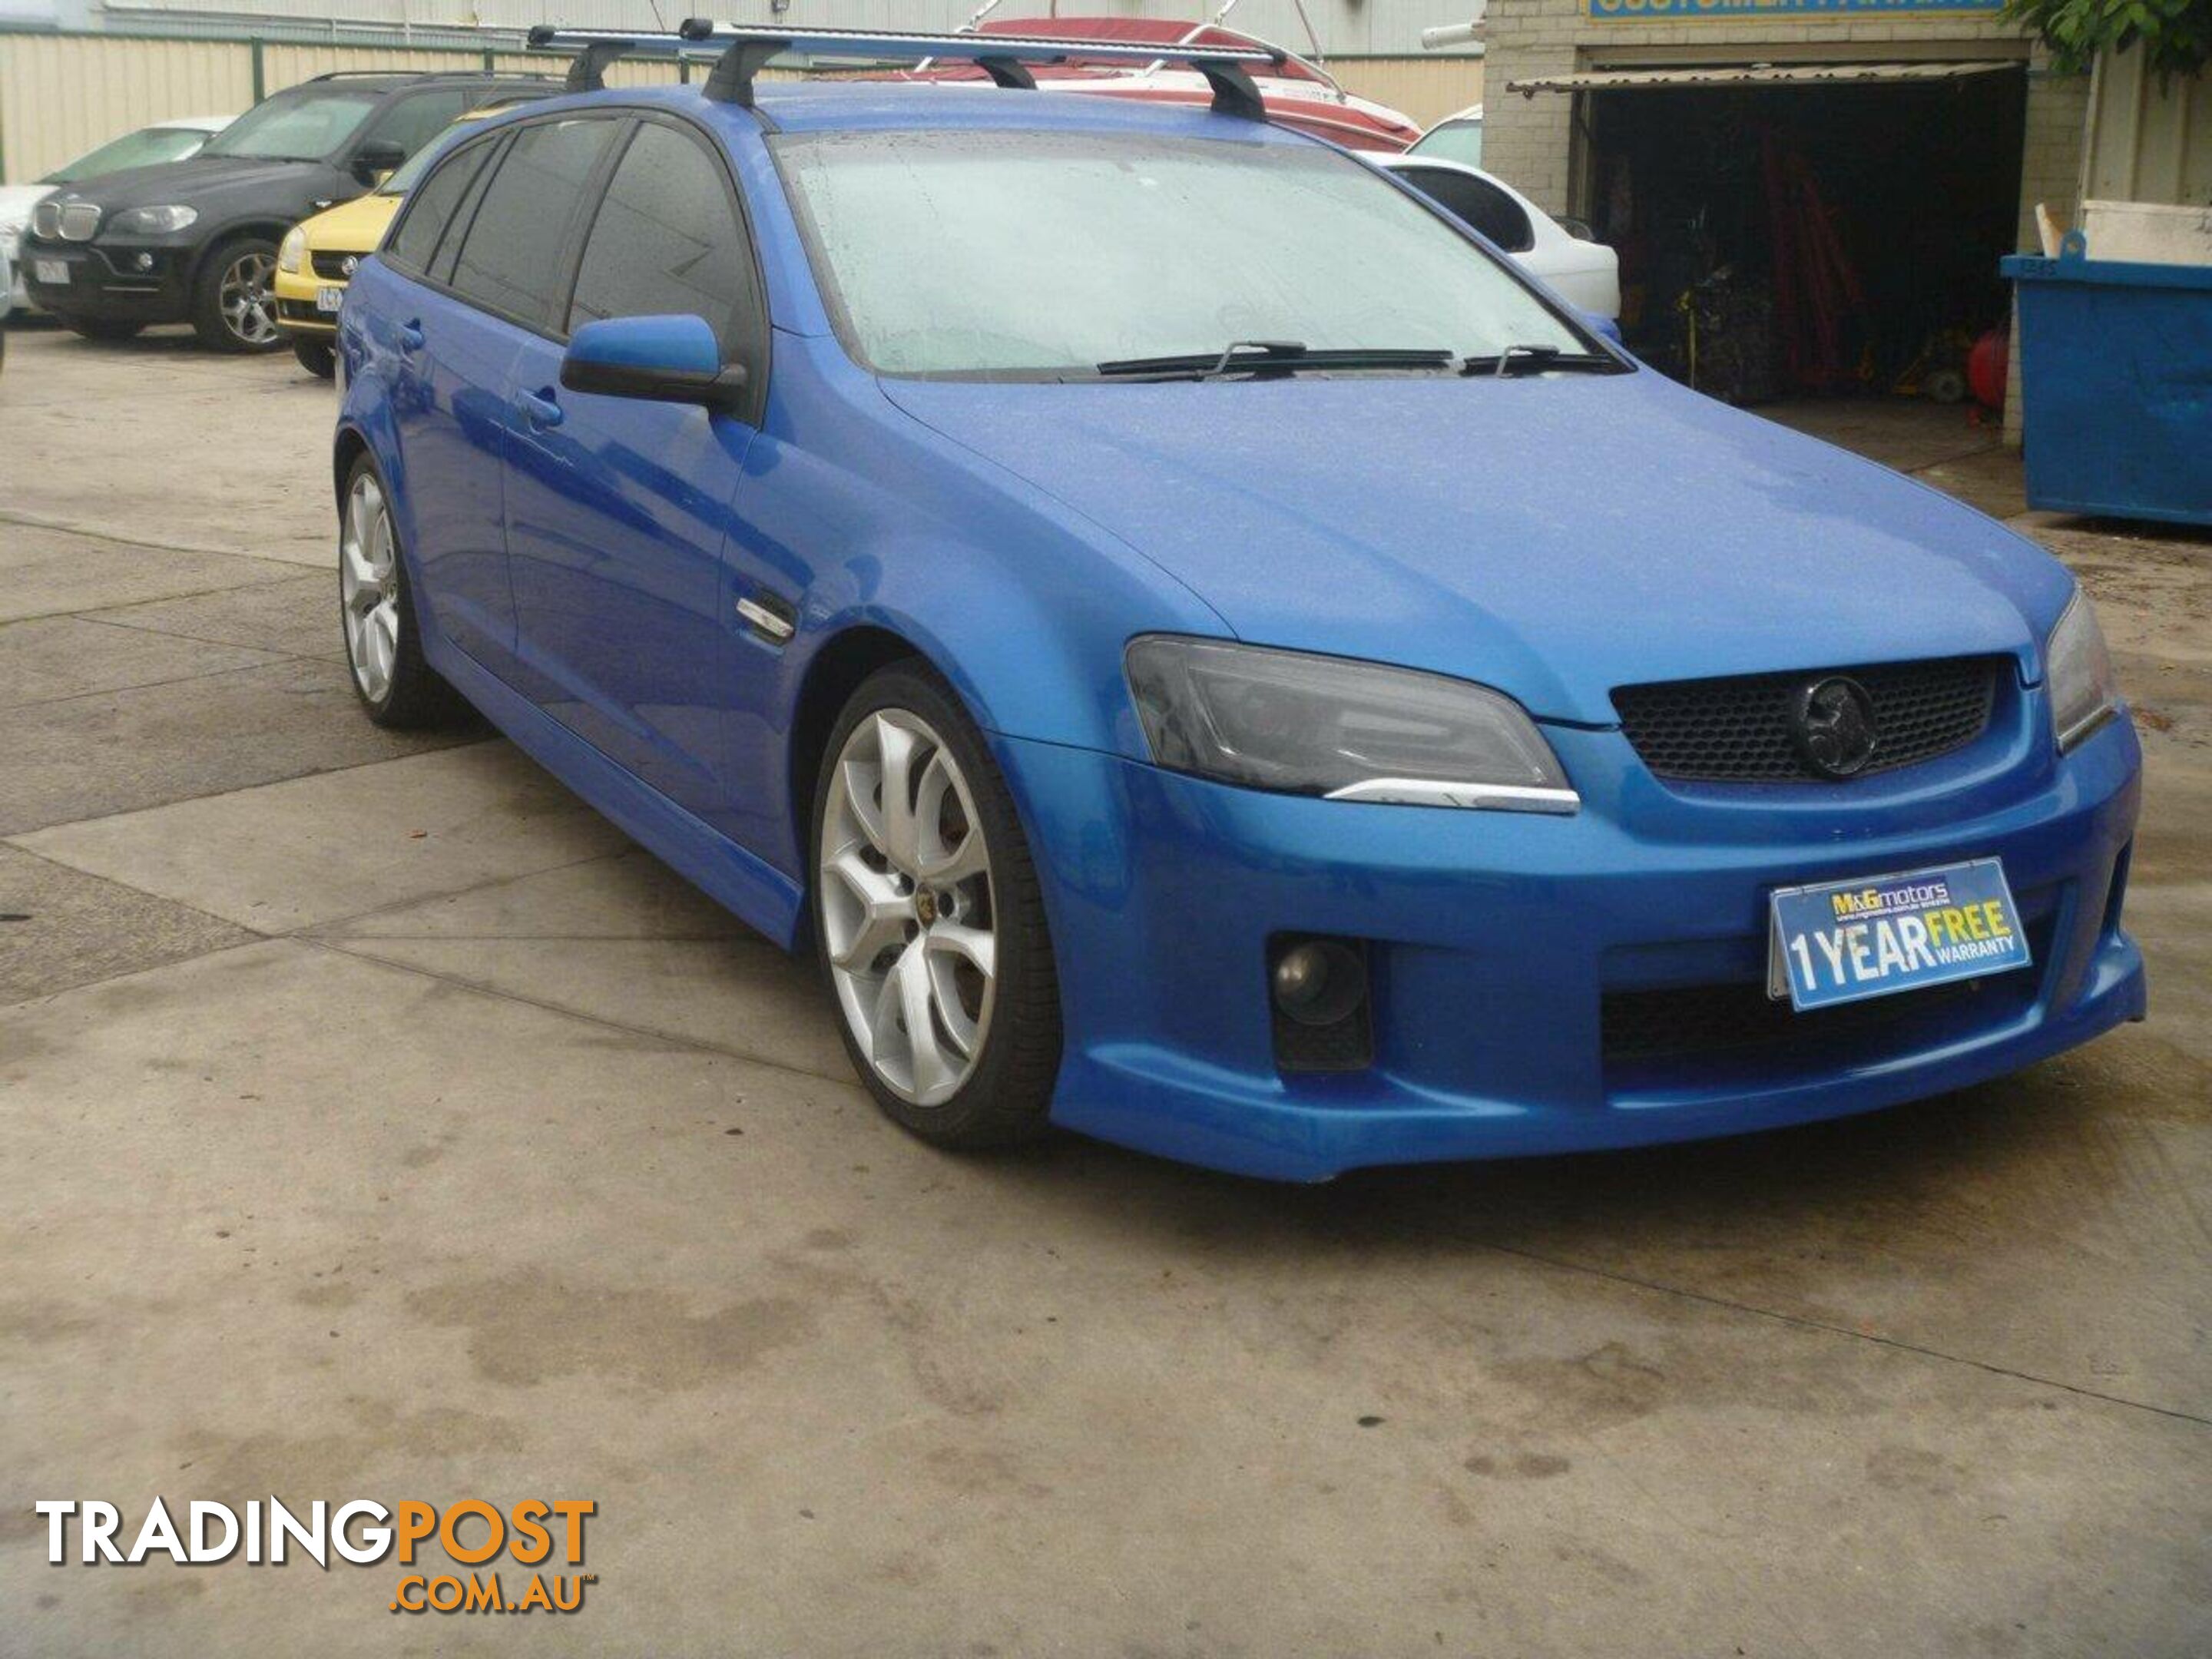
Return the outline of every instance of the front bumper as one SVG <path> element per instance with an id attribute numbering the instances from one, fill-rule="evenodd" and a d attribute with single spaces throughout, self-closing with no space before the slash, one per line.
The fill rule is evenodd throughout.
<path id="1" fill-rule="evenodd" d="M 1849 806 L 1828 787 L 1663 787 L 1640 769 L 1619 732 L 1553 732 L 1587 806 L 1573 818 L 1324 801 L 1219 786 L 1105 754 L 999 737 L 994 745 L 1033 840 L 1060 970 L 1067 1041 L 1053 1114 L 1066 1127 L 1154 1153 L 1255 1176 L 1314 1181 L 1365 1165 L 1619 1147 L 1786 1125 L 1879 1108 L 1984 1081 L 2081 1042 L 2147 1007 L 2141 955 L 2119 927 L 2120 896 L 2139 803 L 2140 750 L 2124 716 L 2054 763 L 2039 693 L 2029 691 L 2008 742 L 1854 786 Z M 1841 1025 L 1759 1019 L 1655 1053 L 1625 1040 L 1620 1011 L 1650 993 L 1708 987 L 1723 1008 L 1764 997 L 1768 896 L 1774 888 L 1994 856 L 2001 858 L 2028 928 L 2034 964 L 1948 997 L 1902 995 Z M 1266 981 L 1267 942 L 1279 933 L 1337 934 L 1369 941 L 1375 1060 L 1352 1073 L 1285 1073 L 1276 1066 Z"/>
<path id="2" fill-rule="evenodd" d="M 336 337 L 337 313 L 318 309 L 318 293 L 324 288 L 344 289 L 345 282 L 317 276 L 309 264 L 296 272 L 276 271 L 270 289 L 276 305 L 275 321 L 278 330 L 289 338 L 328 339 Z"/>
<path id="3" fill-rule="evenodd" d="M 18 265 L 32 302 L 57 315 L 108 321 L 157 324 L 182 321 L 189 316 L 191 270 L 188 250 L 171 246 L 45 241 L 25 237 Z M 66 270 L 68 280 L 58 283 L 41 279 L 40 266 L 58 264 Z"/>

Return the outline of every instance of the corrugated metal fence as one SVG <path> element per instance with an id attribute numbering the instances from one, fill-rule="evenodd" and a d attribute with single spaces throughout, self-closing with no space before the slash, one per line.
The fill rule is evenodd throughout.
<path id="1" fill-rule="evenodd" d="M 94 146 L 137 126 L 173 117 L 238 113 L 267 94 L 331 70 L 464 70 L 491 64 L 503 71 L 558 72 L 565 56 L 378 45 L 340 45 L 277 40 L 149 38 L 117 34 L 0 32 L 0 177 L 11 183 L 34 179 Z M 1482 68 L 1479 58 L 1449 57 L 1337 58 L 1329 66 L 1349 91 L 1401 110 L 1422 125 L 1480 100 Z M 678 66 L 669 61 L 629 60 L 612 66 L 611 83 L 639 84 L 678 79 Z"/>
<path id="2" fill-rule="evenodd" d="M 2104 58 L 2096 69 L 2084 195 L 2091 198 L 2197 205 L 2212 204 L 2212 75 L 2179 78 L 2166 85 L 2144 69 L 2142 52 L 2136 50 Z"/>

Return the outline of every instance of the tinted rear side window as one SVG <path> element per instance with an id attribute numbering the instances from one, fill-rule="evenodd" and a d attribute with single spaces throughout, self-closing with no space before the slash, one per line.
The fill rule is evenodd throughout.
<path id="1" fill-rule="evenodd" d="M 481 88 L 455 88 L 432 93 L 414 94 L 398 100 L 386 110 L 370 127 L 364 141 L 385 141 L 398 143 L 405 156 L 411 156 L 425 143 L 440 134 L 471 106 Z"/>
<path id="2" fill-rule="evenodd" d="M 564 245 L 584 185 L 620 126 L 615 120 L 595 118 L 545 122 L 520 128 L 486 191 L 468 228 L 453 274 L 453 285 L 462 295 L 482 306 L 538 327 L 548 322 L 554 298 L 565 284 Z"/>
<path id="3" fill-rule="evenodd" d="M 455 155 L 414 191 L 386 251 L 386 258 L 416 274 L 427 270 L 453 211 L 495 146 L 491 143 L 479 143 Z"/>
<path id="4" fill-rule="evenodd" d="M 696 313 L 713 325 L 726 352 L 750 338 L 759 309 L 750 249 L 726 189 L 721 168 L 700 144 L 672 128 L 651 123 L 642 125 L 613 174 L 584 251 L 568 322 L 570 331 L 588 321 L 611 317 Z"/>

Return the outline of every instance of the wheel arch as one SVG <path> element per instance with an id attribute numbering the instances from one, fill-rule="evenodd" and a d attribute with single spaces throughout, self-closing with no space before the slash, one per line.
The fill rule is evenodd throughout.
<path id="1" fill-rule="evenodd" d="M 189 262 L 187 288 L 195 288 L 211 261 L 231 243 L 249 236 L 261 236 L 281 248 L 283 239 L 292 227 L 290 221 L 253 217 L 226 224 L 203 240 Z"/>
<path id="2" fill-rule="evenodd" d="M 841 711 L 863 683 L 879 670 L 899 661 L 917 660 L 945 677 L 921 647 L 905 635 L 875 623 L 860 623 L 845 628 L 823 642 L 809 660 L 794 702 L 787 748 L 790 817 L 804 888 L 811 886 L 810 848 L 815 796 L 830 738 Z"/>
<path id="3" fill-rule="evenodd" d="M 339 425 L 334 440 L 332 485 L 334 500 L 342 510 L 349 477 L 361 456 L 370 453 L 371 447 L 366 436 L 358 427 L 347 423 Z"/>

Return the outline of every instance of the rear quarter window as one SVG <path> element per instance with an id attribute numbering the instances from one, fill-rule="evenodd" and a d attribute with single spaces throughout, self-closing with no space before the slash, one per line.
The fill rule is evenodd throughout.
<path id="1" fill-rule="evenodd" d="M 492 151 L 493 143 L 483 142 L 459 149 L 430 173 L 410 194 L 385 250 L 388 261 L 417 276 L 428 270 L 456 209 Z"/>

